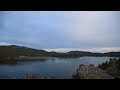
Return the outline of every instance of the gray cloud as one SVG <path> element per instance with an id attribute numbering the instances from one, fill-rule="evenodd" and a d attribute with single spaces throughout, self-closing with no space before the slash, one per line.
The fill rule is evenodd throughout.
<path id="1" fill-rule="evenodd" d="M 118 11 L 87 11 L 89 12 L 81 11 L 77 12 L 73 11 L 62 12 L 58 11 L 58 12 L 53 11 L 37 12 L 38 11 L 33 12 L 19 11 L 18 12 L 14 11 L 12 11 L 7 12 L 0 12 L 0 42 L 8 43 L 12 43 L 21 45 L 25 45 L 30 46 L 36 48 L 48 48 L 46 49 L 53 48 L 78 48 L 82 49 L 89 48 L 87 49 L 100 48 L 119 48 L 120 44 L 119 40 L 120 36 L 119 34 L 120 32 L 120 12 Z"/>

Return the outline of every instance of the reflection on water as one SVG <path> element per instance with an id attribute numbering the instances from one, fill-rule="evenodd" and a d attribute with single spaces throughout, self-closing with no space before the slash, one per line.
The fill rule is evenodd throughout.
<path id="1" fill-rule="evenodd" d="M 7 61 L 0 60 L 0 78 L 12 78 L 16 77 L 21 78 L 25 77 L 26 73 L 33 72 L 47 76 L 52 76 L 59 79 L 60 78 L 71 78 L 72 75 L 76 70 L 79 66 L 81 64 L 95 64 L 93 65 L 98 66 L 98 64 L 100 64 L 106 61 L 110 61 L 108 60 L 112 57 L 83 57 L 79 58 L 39 58 L 35 59 L 31 58 L 33 59 L 28 58 L 30 59 L 12 60 L 5 60 Z"/>

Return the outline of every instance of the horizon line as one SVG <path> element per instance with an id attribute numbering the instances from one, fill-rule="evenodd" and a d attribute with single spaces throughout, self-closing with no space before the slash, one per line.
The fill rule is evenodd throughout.
<path id="1" fill-rule="evenodd" d="M 1 46 L 12 46 L 13 45 L 17 46 L 26 47 L 39 50 L 44 50 L 48 52 L 59 52 L 66 53 L 72 51 L 82 51 L 87 52 L 100 53 L 114 52 L 120 52 L 120 47 L 113 47 L 99 48 L 85 48 L 87 49 L 79 48 L 55 48 L 47 49 L 49 48 L 45 49 L 46 48 L 43 49 L 35 48 L 23 45 L 9 44 L 11 45 L 0 45 Z"/>

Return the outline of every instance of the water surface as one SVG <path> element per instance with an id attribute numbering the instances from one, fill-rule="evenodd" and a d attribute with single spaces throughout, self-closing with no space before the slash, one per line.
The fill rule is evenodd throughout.
<path id="1" fill-rule="evenodd" d="M 35 59 L 33 58 L 30 60 L 27 59 L 22 61 L 16 62 L 13 64 L 12 63 L 0 64 L 0 78 L 13 78 L 15 77 L 19 78 L 23 78 L 25 77 L 27 73 L 31 73 L 31 72 L 40 74 L 41 75 L 48 76 L 52 76 L 58 79 L 71 78 L 71 77 L 75 72 L 81 63 L 82 64 L 95 64 L 93 65 L 97 66 L 102 63 L 106 61 L 110 61 L 108 60 L 112 57 L 82 57 L 78 58 L 40 58 Z"/>

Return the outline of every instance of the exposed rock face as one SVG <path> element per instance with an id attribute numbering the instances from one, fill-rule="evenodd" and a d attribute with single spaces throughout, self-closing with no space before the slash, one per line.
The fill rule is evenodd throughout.
<path id="1" fill-rule="evenodd" d="M 99 68 L 95 67 L 93 66 L 95 65 L 90 64 L 92 65 L 85 65 L 81 64 L 79 67 L 79 70 L 78 68 L 75 75 L 73 75 L 74 80 L 75 79 L 115 79 L 113 77 L 107 74 L 107 72 Z"/>

